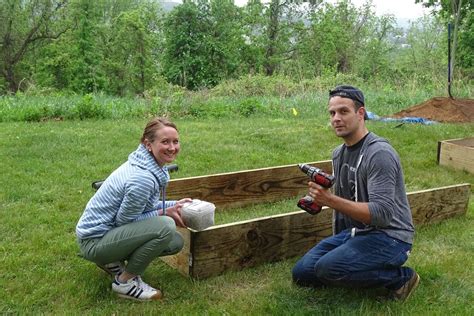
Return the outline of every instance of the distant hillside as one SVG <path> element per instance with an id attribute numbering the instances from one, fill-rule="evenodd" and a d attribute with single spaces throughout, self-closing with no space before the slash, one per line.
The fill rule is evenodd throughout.
<path id="1" fill-rule="evenodd" d="M 399 27 L 404 28 L 402 29 L 407 30 L 410 26 L 411 23 L 416 21 L 416 19 L 401 18 L 397 18 L 396 22 L 398 26 Z"/>
<path id="2" fill-rule="evenodd" d="M 167 12 L 171 11 L 176 6 L 181 4 L 181 2 L 173 1 L 166 1 L 158 0 L 161 5 L 164 11 Z M 400 27 L 406 31 L 409 27 L 410 26 L 410 22 L 413 22 L 417 19 L 397 18 L 396 21 L 398 27 Z M 304 20 L 305 24 L 309 24 L 309 21 Z"/>
<path id="3" fill-rule="evenodd" d="M 174 7 L 182 3 L 171 1 L 159 1 L 159 2 L 162 6 L 164 11 L 167 12 L 171 11 Z"/>

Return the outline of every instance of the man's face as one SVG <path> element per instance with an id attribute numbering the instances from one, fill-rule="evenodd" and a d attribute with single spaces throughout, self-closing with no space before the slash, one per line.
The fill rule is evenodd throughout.
<path id="1" fill-rule="evenodd" d="M 360 108 L 356 111 L 354 101 L 348 98 L 344 98 L 339 96 L 334 96 L 329 101 L 328 109 L 330 116 L 330 121 L 336 135 L 345 139 L 350 139 L 354 135 L 355 135 L 361 124 L 364 120 L 364 109 Z"/>

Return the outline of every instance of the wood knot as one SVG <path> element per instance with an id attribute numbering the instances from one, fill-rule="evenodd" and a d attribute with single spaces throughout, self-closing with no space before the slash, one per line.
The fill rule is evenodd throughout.
<path id="1" fill-rule="evenodd" d="M 253 248 L 258 247 L 260 243 L 260 235 L 256 229 L 252 229 L 248 231 L 246 235 L 246 239 L 249 246 Z"/>

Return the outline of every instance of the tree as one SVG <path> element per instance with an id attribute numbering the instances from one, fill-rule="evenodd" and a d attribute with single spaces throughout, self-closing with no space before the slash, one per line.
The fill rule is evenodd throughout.
<path id="1" fill-rule="evenodd" d="M 240 16 L 239 9 L 230 1 L 215 0 L 209 1 L 201 0 L 196 2 L 187 1 L 173 9 L 165 20 L 165 48 L 163 62 L 163 74 L 171 82 L 193 90 L 203 87 L 213 87 L 223 79 L 233 76 L 238 68 L 240 54 L 239 50 L 244 44 L 240 22 Z"/>
<path id="2" fill-rule="evenodd" d="M 1 2 L 0 7 L 0 35 L 1 73 L 8 86 L 7 90 L 13 93 L 17 92 L 20 88 L 20 83 L 27 74 L 26 69 L 20 67 L 25 55 L 34 47 L 39 47 L 51 39 L 57 39 L 69 29 L 69 26 L 62 24 L 67 4 L 66 0 L 19 1 L 13 0 L 6 0 Z"/>
<path id="3" fill-rule="evenodd" d="M 370 40 L 370 36 L 374 33 L 370 22 L 374 15 L 369 6 L 365 6 L 360 9 L 355 8 L 355 6 L 348 1 L 341 1 L 334 5 L 327 3 L 316 10 L 311 15 L 307 33 L 301 45 L 301 51 L 302 57 L 307 66 L 308 71 L 311 76 L 337 72 L 344 73 L 349 73 L 354 70 L 354 64 L 360 54 L 364 52 L 364 48 Z"/>
<path id="4" fill-rule="evenodd" d="M 152 85 L 154 77 L 158 71 L 158 61 L 156 57 L 160 52 L 160 43 L 156 40 L 162 36 L 159 14 L 159 6 L 152 0 L 98 0 L 94 1 L 84 0 L 70 0 L 65 23 L 71 26 L 69 31 L 56 40 L 52 40 L 30 58 L 29 63 L 34 72 L 34 78 L 39 86 L 73 91 L 77 93 L 87 93 L 99 91 L 122 96 L 130 94 L 134 95 L 141 94 Z"/>
<path id="5" fill-rule="evenodd" d="M 241 69 L 246 74 L 253 74 L 261 72 L 263 68 L 265 48 L 265 44 L 263 40 L 265 23 L 265 7 L 260 0 L 249 0 L 243 10 L 243 22 L 242 29 L 243 27 L 244 44 L 241 50 Z"/>
<path id="6" fill-rule="evenodd" d="M 458 63 L 465 75 L 467 75 L 469 79 L 474 79 L 474 30 L 474 5 L 468 12 L 463 20 L 462 26 L 459 30 L 458 37 L 459 43 L 457 53 L 458 59 Z"/>
<path id="7" fill-rule="evenodd" d="M 424 16 L 411 23 L 406 34 L 405 45 L 396 51 L 392 65 L 395 76 L 402 82 L 410 78 L 420 81 L 425 84 L 436 78 L 440 78 L 443 74 L 447 58 L 445 53 L 446 49 L 446 44 L 443 27 L 438 18 L 430 16 Z"/>
<path id="8" fill-rule="evenodd" d="M 395 27 L 396 24 L 394 15 L 384 15 L 379 17 L 374 14 L 367 14 L 367 31 L 364 36 L 357 55 L 355 58 L 353 69 L 358 75 L 364 79 L 368 79 L 372 77 L 376 77 L 381 75 L 386 78 L 390 76 L 392 68 L 391 63 L 392 56 L 399 44 L 395 39 L 401 35 L 401 31 Z M 357 41 L 361 41 L 360 37 Z"/>
<path id="9" fill-rule="evenodd" d="M 474 10 L 474 0 L 416 0 L 415 3 L 421 3 L 426 7 L 436 8 L 440 11 L 434 11 L 440 18 L 446 22 L 454 24 L 453 44 L 448 54 L 450 54 L 448 80 L 448 92 L 451 97 L 451 83 L 453 80 L 454 69 L 456 64 L 456 54 L 459 44 L 462 63 L 468 68 L 472 68 L 472 52 L 474 48 L 474 36 L 472 35 L 473 15 L 472 11 Z M 463 41 L 458 42 L 459 38 Z"/>
<path id="10" fill-rule="evenodd" d="M 76 26 L 73 31 L 71 40 L 68 44 L 72 46 L 71 57 L 75 61 L 72 65 L 72 71 L 71 86 L 73 90 L 77 92 L 88 93 L 99 91 L 104 87 L 105 81 L 104 72 L 101 63 L 103 59 L 103 52 L 100 48 L 101 29 L 100 26 L 101 8 L 102 2 L 94 2 L 87 0 L 76 0 L 73 4 L 72 10 L 72 15 Z"/>
<path id="11" fill-rule="evenodd" d="M 161 47 L 162 27 L 160 21 L 161 11 L 155 3 L 149 2 L 145 2 L 135 9 L 122 12 L 112 21 L 108 49 L 105 53 L 108 88 L 111 92 L 122 96 L 128 93 L 142 96 L 146 89 L 150 88 L 153 82 L 153 77 L 159 72 L 159 59 L 162 52 L 160 48 Z"/>
<path id="12" fill-rule="evenodd" d="M 273 75 L 277 67 L 286 56 L 292 52 L 294 48 L 291 39 L 297 32 L 296 30 L 301 27 L 304 11 L 299 10 L 301 5 L 305 3 L 310 3 L 313 7 L 317 7 L 322 1 L 316 0 L 271 0 L 266 13 L 267 20 L 265 30 L 266 37 L 264 39 L 265 47 L 264 64 L 265 74 L 269 76 Z"/>

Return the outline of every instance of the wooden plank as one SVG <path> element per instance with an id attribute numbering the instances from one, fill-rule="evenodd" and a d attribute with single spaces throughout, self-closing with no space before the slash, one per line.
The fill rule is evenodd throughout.
<path id="1" fill-rule="evenodd" d="M 184 245 L 182 250 L 178 254 L 169 256 L 160 257 L 164 262 L 178 270 L 181 274 L 187 276 L 191 276 L 189 267 L 190 265 L 190 261 L 192 257 L 192 244 L 195 237 L 193 235 L 195 232 L 189 229 L 178 227 L 177 228 L 183 237 L 184 241 Z"/>
<path id="2" fill-rule="evenodd" d="M 264 263 L 277 261 L 295 256 L 302 255 L 319 241 L 332 233 L 332 211 L 327 209 L 316 216 L 312 216 L 303 211 L 299 211 L 234 223 L 214 226 L 206 230 L 187 235 L 187 238 L 193 238 L 187 243 L 191 245 L 190 251 L 186 250 L 180 259 L 175 261 L 175 265 L 186 264 L 186 268 L 177 268 L 184 274 L 196 278 L 205 278 L 218 275 L 228 270 L 239 270 Z M 465 214 L 467 210 L 470 191 L 470 184 L 456 185 L 409 193 L 408 198 L 411 204 L 415 225 L 438 222 L 444 219 Z"/>
<path id="3" fill-rule="evenodd" d="M 264 263 L 277 261 L 304 253 L 323 238 L 331 234 L 332 230 L 332 212 L 323 212 L 316 216 L 312 216 L 302 210 L 291 213 L 225 225 L 218 226 L 213 229 L 201 232 L 196 235 L 191 276 L 195 278 L 205 278 L 223 273 L 228 270 L 238 270 L 259 265 Z"/>
<path id="4" fill-rule="evenodd" d="M 458 184 L 460 185 L 455 185 L 432 189 L 419 191 L 407 194 L 412 211 L 413 220 L 416 225 L 436 223 L 440 222 L 445 219 L 463 215 L 467 212 L 470 193 L 470 184 Z"/>
<path id="5" fill-rule="evenodd" d="M 474 137 L 471 138 L 447 140 L 439 142 L 438 147 L 438 163 L 441 165 L 451 167 L 455 169 L 461 170 L 465 170 L 469 172 L 474 174 Z"/>
<path id="6" fill-rule="evenodd" d="M 171 180 L 167 189 L 167 194 L 170 199 L 179 199 L 185 197 L 189 197 L 208 201 L 216 204 L 216 210 L 226 208 L 239 207 L 257 203 L 272 202 L 286 198 L 298 196 L 304 194 L 307 190 L 307 186 L 308 178 L 301 172 L 296 164 L 283 166 L 227 173 L 205 176 L 194 177 Z M 322 169 L 328 173 L 332 173 L 332 162 L 329 160 L 326 161 L 307 163 Z"/>

